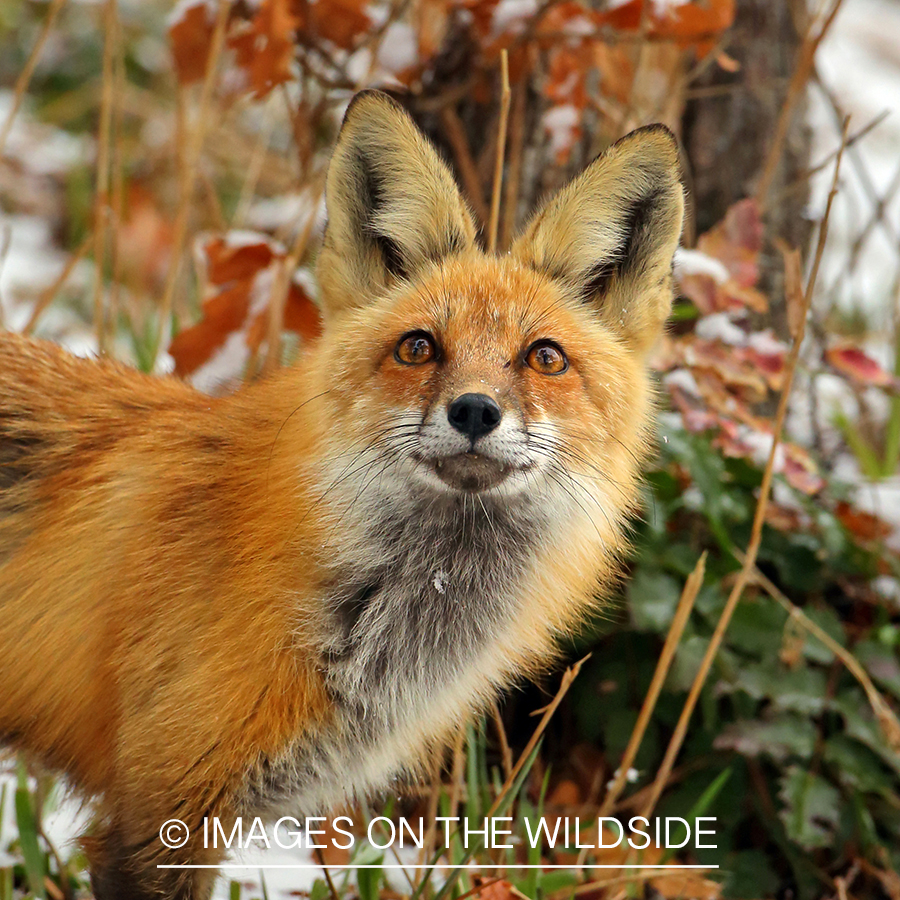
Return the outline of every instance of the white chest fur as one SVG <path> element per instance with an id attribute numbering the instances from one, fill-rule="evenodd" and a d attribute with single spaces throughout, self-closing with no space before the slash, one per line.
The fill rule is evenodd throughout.
<path id="1" fill-rule="evenodd" d="M 513 508 L 467 507 L 455 500 L 440 506 L 432 504 L 413 515 L 385 514 L 367 525 L 363 555 L 348 549 L 336 565 L 333 586 L 324 601 L 331 621 L 322 650 L 323 673 L 336 705 L 334 715 L 316 732 L 304 734 L 277 760 L 266 761 L 250 781 L 248 803 L 257 809 L 307 815 L 321 812 L 344 800 L 382 789 L 409 768 L 432 737 L 444 733 L 503 685 L 500 651 L 518 611 L 519 588 L 533 560 L 533 546 L 543 522 L 527 500 Z"/>

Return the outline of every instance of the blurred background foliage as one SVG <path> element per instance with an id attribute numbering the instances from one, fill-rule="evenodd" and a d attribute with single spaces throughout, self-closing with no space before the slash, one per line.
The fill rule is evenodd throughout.
<path id="1" fill-rule="evenodd" d="M 622 864 L 622 848 L 582 856 L 557 849 L 474 855 L 485 875 L 399 884 L 378 868 L 340 884 L 297 876 L 222 883 L 217 897 L 309 895 L 540 897 L 900 898 L 900 644 L 900 327 L 900 175 L 896 155 L 900 85 L 900 4 L 887 0 L 767 3 L 762 0 L 233 0 L 96 0 L 6 0 L 0 7 L 0 301 L 3 326 L 59 341 L 78 354 L 110 354 L 157 373 L 173 370 L 205 391 L 224 392 L 292 360 L 319 331 L 314 270 L 325 165 L 344 110 L 354 91 L 373 85 L 394 92 L 452 165 L 477 220 L 487 234 L 495 195 L 501 252 L 536 203 L 622 134 L 647 122 L 664 121 L 681 139 L 690 214 L 676 268 L 678 295 L 670 330 L 654 355 L 660 382 L 659 453 L 633 524 L 633 551 L 611 603 L 568 651 L 573 660 L 592 652 L 534 748 L 532 709 L 546 706 L 557 677 L 524 687 L 461 742 L 433 781 L 403 800 L 406 811 L 484 814 L 504 795 L 521 823 L 533 816 L 657 815 L 718 817 L 717 850 L 677 851 L 674 861 L 721 866 L 706 873 L 616 879 L 589 864 Z M 83 860 L 71 841 L 84 817 L 49 778 L 11 760 L 0 796 L 0 896 L 86 896 Z M 725 610 L 748 546 L 774 436 L 776 403 L 790 373 L 794 383 L 755 566 L 733 615 Z M 839 188 L 799 361 L 790 360 L 834 165 L 843 145 Z M 613 788 L 668 637 L 674 655 L 636 753 Z M 705 571 L 682 634 L 672 632 L 687 579 L 705 552 Z M 670 769 L 663 762 L 693 684 L 700 688 L 689 729 Z M 588 864 L 578 872 L 503 869 L 513 862 Z M 716 627 L 728 623 L 708 676 L 700 666 Z M 844 124 L 854 89 L 869 102 Z M 467 858 L 455 843 L 442 851 L 455 864 Z M 499 146 L 503 165 L 502 191 L 494 183 Z M 365 847 L 355 862 L 386 859 Z M 501 93 L 503 64 L 508 69 L 508 105 Z M 518 778 L 511 760 L 526 753 Z"/>

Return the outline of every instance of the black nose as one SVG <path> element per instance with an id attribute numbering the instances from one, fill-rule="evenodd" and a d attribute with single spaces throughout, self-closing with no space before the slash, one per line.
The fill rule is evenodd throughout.
<path id="1" fill-rule="evenodd" d="M 456 430 L 469 437 L 473 443 L 480 437 L 492 431 L 501 422 L 502 412 L 498 404 L 491 398 L 485 394 L 465 393 L 452 402 L 448 410 L 448 419 L 450 423 Z"/>

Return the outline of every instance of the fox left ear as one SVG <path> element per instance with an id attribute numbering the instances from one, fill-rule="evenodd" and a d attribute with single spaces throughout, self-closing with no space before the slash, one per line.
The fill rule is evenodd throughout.
<path id="1" fill-rule="evenodd" d="M 428 264 L 473 246 L 476 229 L 449 169 L 400 104 L 379 91 L 364 91 L 355 97 L 348 108 L 328 170 L 326 184 L 327 225 L 316 271 L 326 317 L 343 309 L 361 306 L 380 295 L 399 279 L 412 278 Z"/>
<path id="2" fill-rule="evenodd" d="M 569 294 L 595 306 L 603 322 L 641 354 L 654 344 L 670 311 L 672 299 L 672 260 L 682 229 L 684 201 L 677 147 L 673 134 L 661 124 L 635 130 L 608 149 L 583 172 L 546 203 L 512 247 L 511 253 L 525 264 L 562 282 Z"/>

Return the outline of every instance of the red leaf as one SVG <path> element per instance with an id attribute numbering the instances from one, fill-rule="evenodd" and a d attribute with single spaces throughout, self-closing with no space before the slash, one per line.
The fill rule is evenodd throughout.
<path id="1" fill-rule="evenodd" d="M 807 451 L 795 444 L 786 442 L 781 445 L 784 457 L 783 465 L 781 470 L 789 484 L 796 489 L 810 496 L 819 492 L 825 485 L 824 479 L 819 475 L 818 468 L 810 455 Z"/>
<path id="2" fill-rule="evenodd" d="M 864 385 L 882 387 L 895 386 L 896 379 L 863 351 L 854 345 L 847 343 L 840 343 L 829 348 L 826 352 L 825 357 L 832 367 L 842 374 Z"/>
<path id="3" fill-rule="evenodd" d="M 682 290 L 704 314 L 747 307 L 758 312 L 765 312 L 768 307 L 766 297 L 754 288 L 759 277 L 758 260 L 763 238 L 763 226 L 758 206 L 753 199 L 745 199 L 733 205 L 728 211 L 724 219 L 698 239 L 697 250 L 722 263 L 728 274 L 728 278 L 717 278 L 710 274 L 700 272 L 684 276 L 680 280 Z"/>
<path id="4" fill-rule="evenodd" d="M 286 330 L 296 332 L 305 340 L 310 341 L 320 336 L 322 329 L 321 312 L 305 291 L 296 282 L 292 282 L 290 286 L 284 313 L 283 325 Z"/>

